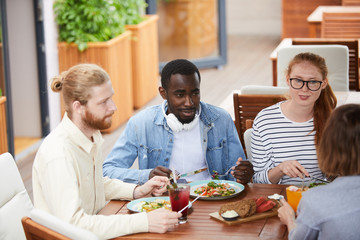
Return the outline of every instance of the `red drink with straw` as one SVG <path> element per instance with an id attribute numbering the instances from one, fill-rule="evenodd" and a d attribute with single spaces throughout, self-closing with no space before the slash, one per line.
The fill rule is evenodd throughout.
<path id="1" fill-rule="evenodd" d="M 189 204 L 190 186 L 187 184 L 177 184 L 177 188 L 172 187 L 169 189 L 169 193 L 172 210 L 177 212 L 181 210 Z M 182 224 L 187 222 L 187 220 L 188 208 L 187 208 L 181 212 L 183 216 L 179 218 L 179 224 Z"/>

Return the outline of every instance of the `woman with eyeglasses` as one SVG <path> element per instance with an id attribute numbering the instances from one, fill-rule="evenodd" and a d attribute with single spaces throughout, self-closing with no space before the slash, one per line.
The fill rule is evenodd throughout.
<path id="1" fill-rule="evenodd" d="M 286 80 L 289 87 L 289 99 L 278 103 L 262 110 L 256 117 L 253 124 L 253 130 L 251 140 L 251 145 L 252 161 L 255 172 L 253 178 L 254 183 L 272 183 L 297 185 L 302 184 L 304 178 L 311 176 L 317 178 L 324 178 L 323 172 L 319 169 L 316 152 L 316 146 L 320 141 L 325 124 L 332 111 L 336 106 L 337 100 L 328 82 L 327 75 L 328 71 L 324 58 L 318 55 L 311 53 L 300 53 L 291 60 L 288 66 L 286 74 Z"/>

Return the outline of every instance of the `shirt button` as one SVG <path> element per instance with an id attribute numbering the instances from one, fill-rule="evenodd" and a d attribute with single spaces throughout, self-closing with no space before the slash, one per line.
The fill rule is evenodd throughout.
<path id="1" fill-rule="evenodd" d="M 172 142 L 173 140 L 171 138 L 169 142 Z"/>
<path id="2" fill-rule="evenodd" d="M 168 158 L 166 158 L 165 161 L 168 161 Z"/>

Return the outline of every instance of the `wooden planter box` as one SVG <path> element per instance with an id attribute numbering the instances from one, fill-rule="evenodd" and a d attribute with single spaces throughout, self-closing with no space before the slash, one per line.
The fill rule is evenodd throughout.
<path id="1" fill-rule="evenodd" d="M 8 152 L 7 132 L 6 111 L 6 98 L 5 96 L 1 96 L 0 99 L 0 154 L 7 152 Z"/>
<path id="2" fill-rule="evenodd" d="M 157 23 L 158 19 L 158 15 L 148 15 L 146 20 L 145 20 L 139 24 L 133 25 L 127 25 L 126 29 L 131 31 L 132 35 L 131 45 L 133 88 L 133 100 L 135 108 L 140 108 L 153 98 L 158 94 L 159 78 L 159 70 L 158 65 L 159 61 L 158 44 L 158 28 Z"/>
<path id="3" fill-rule="evenodd" d="M 178 58 L 195 59 L 214 56 L 218 54 L 218 11 L 217 0 L 177 0 L 166 2 L 162 1 L 158 4 L 159 26 L 159 30 L 160 62 L 166 62 Z"/>
<path id="4" fill-rule="evenodd" d="M 113 99 L 118 109 L 113 116 L 112 126 L 108 129 L 102 132 L 111 132 L 117 128 L 123 123 L 129 119 L 133 113 L 132 79 L 131 54 L 131 31 L 127 31 L 115 38 L 105 42 L 98 42 L 88 43 L 88 49 L 83 52 L 79 52 L 76 44 L 69 44 L 62 42 L 58 44 L 59 58 L 59 68 L 60 72 L 64 71 L 77 64 L 82 63 L 92 63 L 97 64 L 103 68 L 110 76 L 113 88 L 115 92 Z M 62 114 L 64 111 L 62 106 L 62 108 Z"/>

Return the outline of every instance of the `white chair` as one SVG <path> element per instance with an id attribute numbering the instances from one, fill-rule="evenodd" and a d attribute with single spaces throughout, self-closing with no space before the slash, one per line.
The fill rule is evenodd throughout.
<path id="1" fill-rule="evenodd" d="M 252 130 L 253 130 L 252 128 L 248 128 L 244 133 L 244 143 L 246 151 L 247 159 L 251 161 L 252 157 L 251 152 L 251 138 Z"/>
<path id="2" fill-rule="evenodd" d="M 0 200 L 0 239 L 15 239 L 17 240 L 26 239 L 21 222 L 22 217 L 29 216 L 33 206 L 31 201 L 25 188 L 21 177 L 14 159 L 10 153 L 5 153 L 0 156 L 0 193 L 1 191 Z"/>
<path id="3" fill-rule="evenodd" d="M 325 60 L 328 68 L 328 79 L 331 86 L 334 91 L 349 91 L 349 50 L 347 46 L 341 45 L 293 45 L 288 47 L 280 48 L 277 53 L 277 85 L 282 87 L 286 86 L 286 70 L 289 63 L 293 58 L 296 54 L 303 52 L 311 52 L 318 55 L 322 56 Z"/>
<path id="4" fill-rule="evenodd" d="M 30 214 L 30 218 L 25 216 L 22 221 L 26 236 L 28 240 L 51 239 L 71 239 L 98 240 L 99 238 L 93 233 L 87 230 L 77 227 L 76 226 L 61 220 L 58 218 L 46 212 L 39 209 L 33 209 Z"/>
<path id="5" fill-rule="evenodd" d="M 265 94 L 275 94 L 273 95 L 287 94 L 289 90 L 288 86 L 282 86 L 284 87 L 276 86 L 272 86 L 254 85 L 246 85 L 242 87 L 240 91 L 241 94 L 256 94 L 260 95 Z"/>
<path id="6" fill-rule="evenodd" d="M 34 208 L 32 203 L 26 190 L 14 159 L 11 154 L 5 153 L 0 155 L 0 235 L 0 239 L 10 240 L 14 239 L 18 240 L 33 239 L 50 239 L 45 236 L 51 236 L 51 239 L 98 239 L 93 233 L 70 224 L 57 218 L 46 212 Z M 29 228 L 29 232 L 24 232 L 24 228 L 22 224 L 22 219 L 27 221 L 27 223 L 33 222 L 37 222 L 37 225 L 34 225 Z M 32 232 L 35 232 L 39 235 L 32 234 Z M 32 216 L 30 218 L 26 216 Z"/>

